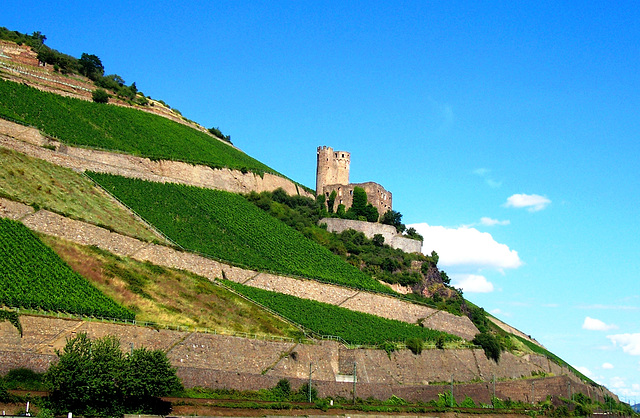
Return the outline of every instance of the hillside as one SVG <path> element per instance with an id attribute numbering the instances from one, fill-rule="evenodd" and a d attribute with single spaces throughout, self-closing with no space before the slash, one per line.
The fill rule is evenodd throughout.
<path id="1" fill-rule="evenodd" d="M 533 403 L 547 396 L 564 396 L 567 383 L 601 401 L 613 395 L 532 341 L 504 330 L 490 322 L 481 309 L 458 299 L 454 314 L 444 300 L 438 307 L 424 298 L 413 301 L 402 299 L 368 272 L 347 262 L 354 248 L 345 246 L 344 259 L 255 205 L 240 194 L 182 184 L 153 182 L 91 171 L 86 159 L 76 158 L 76 172 L 0 146 L 0 198 L 0 217 L 13 216 L 23 223 L 2 220 L 2 278 L 4 288 L 31 275 L 39 279 L 24 285 L 35 290 L 40 299 L 14 292 L 1 295 L 3 307 L 47 311 L 45 316 L 23 316 L 26 339 L 19 339 L 9 324 L 0 323 L 0 355 L 5 356 L 0 373 L 12 365 L 42 369 L 56 359 L 52 354 L 62 339 L 84 328 L 94 337 L 113 331 L 122 337 L 123 343 L 140 342 L 166 350 L 187 386 L 252 389 L 273 385 L 281 378 L 291 379 L 298 387 L 307 378 L 309 362 L 318 366 L 316 378 L 324 396 L 349 396 L 349 380 L 362 380 L 363 392 L 378 397 L 399 393 L 411 400 L 440 393 L 427 386 L 453 379 L 461 383 L 458 393 L 489 401 L 488 381 L 493 376 L 513 384 L 502 387 L 502 396 Z M 53 137 L 61 146 L 40 146 L 52 163 L 69 157 L 68 147 L 99 149 L 108 156 L 113 153 L 263 174 L 281 175 L 266 165 L 202 131 L 134 108 L 94 103 L 43 91 L 0 79 L 0 118 L 37 128 L 44 137 Z M 64 276 L 76 281 L 70 286 L 104 299 L 117 314 L 91 312 L 51 302 L 90 299 L 62 289 Z M 114 324 L 52 318 L 58 312 L 110 317 Z M 24 140 L 0 131 L 3 143 L 23 146 Z M 115 319 L 132 319 L 153 324 L 146 327 L 117 324 Z M 537 377 L 536 396 L 530 399 L 527 379 Z M 194 272 L 188 260 L 197 260 L 211 268 Z M 237 337 L 237 333 L 259 334 L 267 342 Z M 26 257 L 40 262 L 29 270 L 21 264 Z M 35 229 L 37 221 L 42 232 L 36 235 L 24 226 Z M 1 206 L 22 205 L 17 212 Z M 218 333 L 235 333 L 236 337 L 222 337 Z M 358 379 L 351 374 L 357 361 Z M 480 382 L 488 385 L 482 389 L 471 384 Z M 454 294 L 444 291 L 438 300 Z M 42 356 L 35 361 L 25 353 Z M 341 342 L 322 342 L 329 337 Z"/>

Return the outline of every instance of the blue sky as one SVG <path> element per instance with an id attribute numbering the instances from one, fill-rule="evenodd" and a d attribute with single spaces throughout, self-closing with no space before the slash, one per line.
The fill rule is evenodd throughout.
<path id="1" fill-rule="evenodd" d="M 464 291 L 466 297 L 521 330 L 628 401 L 640 403 L 640 244 L 638 156 L 640 152 L 640 2 L 504 2 L 350 1 L 296 2 L 292 1 L 70 2 L 41 1 L 35 8 L 16 2 L 4 3 L 0 25 L 23 32 L 42 31 L 51 47 L 79 58 L 84 51 L 102 58 L 107 74 L 116 73 L 151 97 L 160 99 L 206 127 L 219 127 L 239 148 L 299 182 L 314 188 L 316 146 L 325 145 L 351 152 L 351 182 L 376 181 L 393 193 L 394 209 L 425 235 L 425 251 L 438 251 L 441 265 Z"/>

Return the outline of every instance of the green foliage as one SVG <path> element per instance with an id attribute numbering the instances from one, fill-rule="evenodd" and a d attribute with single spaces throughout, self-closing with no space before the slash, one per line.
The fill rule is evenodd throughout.
<path id="1" fill-rule="evenodd" d="M 30 230 L 20 223 L 0 217 L 0 303 L 7 306 L 50 311 L 61 311 L 91 316 L 99 316 L 126 319 L 134 319 L 134 314 L 120 306 L 99 291 L 84 278 L 75 272 L 50 249 L 41 242 Z"/>
<path id="2" fill-rule="evenodd" d="M 406 345 L 409 350 L 414 354 L 419 356 L 422 352 L 424 343 L 421 339 L 417 338 L 411 338 L 406 341 Z M 437 337 L 436 341 L 437 341 L 442 338 L 442 335 L 441 335 Z"/>
<path id="3" fill-rule="evenodd" d="M 25 368 L 21 368 L 15 369 L 9 371 L 4 378 L 4 381 L 8 389 L 36 391 L 46 390 L 46 386 L 44 380 L 44 375 Z"/>
<path id="4" fill-rule="evenodd" d="M 81 74 L 93 80 L 95 80 L 104 75 L 104 67 L 99 57 L 95 55 L 86 53 L 82 53 L 81 57 L 78 61 L 78 67 L 80 74 Z"/>
<path id="5" fill-rule="evenodd" d="M 62 352 L 57 352 L 59 361 L 51 366 L 44 377 L 51 387 L 50 402 L 56 413 L 70 411 L 91 416 L 115 416 L 126 412 L 149 413 L 156 413 L 163 404 L 158 397 L 183 389 L 164 352 L 158 350 L 148 351 L 144 348 L 135 350 L 131 354 L 123 355 L 119 340 L 111 335 L 93 341 L 85 334 L 80 334 L 74 338 L 68 340 Z"/>
<path id="6" fill-rule="evenodd" d="M 210 128 L 209 127 L 208 131 L 215 136 L 229 143 L 231 143 L 231 139 L 230 135 L 224 135 L 220 130 L 218 127 L 212 128 L 214 127 Z"/>
<path id="7" fill-rule="evenodd" d="M 411 227 L 407 229 L 406 228 L 405 236 L 409 238 L 417 240 L 422 241 L 424 240 L 423 236 L 417 232 L 415 228 Z"/>
<path id="8" fill-rule="evenodd" d="M 303 235 L 267 214 L 250 203 L 242 196 L 227 192 L 173 184 L 162 184 L 97 173 L 87 174 L 133 209 L 141 216 L 181 246 L 190 250 L 248 268 L 301 276 L 357 288 L 392 293 L 390 289 L 376 281 L 331 253 L 325 248 L 307 239 Z M 209 237 L 216 239 L 203 239 Z"/>
<path id="9" fill-rule="evenodd" d="M 5 320 L 9 322 L 16 327 L 19 332 L 21 337 L 23 336 L 23 331 L 22 326 L 19 320 L 19 316 L 17 312 L 2 310 L 0 310 L 0 322 L 5 321 Z M 2 248 L 0 243 L 0 249 Z M 1 255 L 1 249 L 0 252 Z"/>
<path id="10" fill-rule="evenodd" d="M 205 165 L 215 168 L 227 167 L 233 169 L 262 173 L 267 172 L 278 175 L 276 171 L 236 149 L 213 138 L 207 134 L 162 117 L 134 109 L 117 106 L 102 106 L 98 104 L 48 93 L 20 84 L 8 81 L 0 80 L 0 117 L 4 117 L 37 127 L 45 134 L 58 138 L 65 144 L 107 149 L 147 157 L 154 160 L 165 159 Z"/>
<path id="11" fill-rule="evenodd" d="M 225 284 L 240 293 L 286 318 L 317 334 L 335 336 L 339 337 L 350 343 L 356 344 L 377 345 L 387 342 L 400 342 L 411 339 L 416 339 L 422 341 L 434 341 L 441 336 L 447 341 L 458 341 L 458 337 L 438 331 L 399 321 L 383 318 L 370 314 L 353 311 L 333 305 L 264 290 L 224 280 Z"/>
<path id="12" fill-rule="evenodd" d="M 327 200 L 327 205 L 329 214 L 334 212 L 334 208 L 335 200 L 337 196 L 337 192 L 334 190 L 332 190 Z"/>
<path id="13" fill-rule="evenodd" d="M 595 386 L 598 384 L 580 372 L 572 366 L 566 362 L 556 355 L 543 348 L 536 344 L 528 340 L 517 335 L 513 335 L 515 338 L 535 353 L 543 355 L 550 359 L 560 366 L 569 368 L 572 372 L 578 376 L 584 381 L 589 383 Z"/>
<path id="14" fill-rule="evenodd" d="M 103 89 L 98 89 L 94 90 L 92 93 L 92 100 L 96 103 L 108 103 L 110 95 Z"/>
<path id="15" fill-rule="evenodd" d="M 406 227 L 402 222 L 402 214 L 399 212 L 393 210 L 389 210 L 383 215 L 380 221 L 381 223 L 394 226 L 399 234 L 405 231 Z"/>
<path id="16" fill-rule="evenodd" d="M 458 405 L 451 391 L 446 391 L 446 392 L 438 394 L 438 398 L 436 401 L 436 406 L 441 407 L 439 408 L 452 407 L 457 407 Z"/>
<path id="17" fill-rule="evenodd" d="M 483 348 L 484 351 L 487 358 L 493 360 L 497 363 L 499 360 L 502 349 L 496 337 L 492 333 L 487 332 L 477 334 L 471 342 Z"/>
<path id="18" fill-rule="evenodd" d="M 347 210 L 346 215 L 347 218 L 356 220 L 362 217 L 369 222 L 377 222 L 379 217 L 378 210 L 368 202 L 366 191 L 363 188 L 355 186 L 353 192 L 353 199 L 351 207 Z"/>
<path id="19" fill-rule="evenodd" d="M 472 398 L 467 395 L 463 401 L 461 402 L 460 407 L 467 408 L 476 408 L 477 406 Z"/>

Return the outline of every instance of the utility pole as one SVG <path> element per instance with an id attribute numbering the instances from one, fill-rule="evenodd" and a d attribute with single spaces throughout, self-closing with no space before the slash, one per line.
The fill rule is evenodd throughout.
<path id="1" fill-rule="evenodd" d="M 354 362 L 353 375 L 353 402 L 354 406 L 356 402 L 356 392 L 357 372 L 357 364 L 358 363 Z"/>
<path id="2" fill-rule="evenodd" d="M 454 388 L 453 374 L 451 374 L 451 396 L 450 405 L 453 409 L 454 403 L 453 387 Z"/>
<path id="3" fill-rule="evenodd" d="M 308 393 L 308 400 L 310 404 L 312 401 L 311 389 L 312 385 L 312 379 L 311 377 L 313 372 L 312 367 L 312 362 L 310 362 L 309 371 Z"/>
<path id="4" fill-rule="evenodd" d="M 531 400 L 531 401 L 532 406 L 535 402 L 535 381 L 532 381 L 531 384 L 532 395 Z"/>

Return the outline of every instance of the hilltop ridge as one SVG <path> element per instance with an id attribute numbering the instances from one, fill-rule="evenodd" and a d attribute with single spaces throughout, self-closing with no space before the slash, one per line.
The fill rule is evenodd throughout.
<path id="1" fill-rule="evenodd" d="M 497 324 L 502 330 L 500 337 L 512 345 L 499 360 L 492 361 L 480 349 L 467 346 L 439 350 L 437 341 L 429 341 L 424 352 L 418 353 L 392 346 L 355 350 L 351 347 L 335 343 L 317 342 L 308 346 L 299 342 L 279 343 L 261 343 L 206 335 L 191 331 L 163 332 L 173 343 L 167 347 L 151 336 L 145 340 L 146 344 L 167 349 L 182 378 L 190 385 L 206 385 L 222 387 L 259 388 L 285 377 L 301 385 L 304 380 L 308 361 L 319 364 L 318 385 L 325 395 L 348 396 L 349 383 L 344 380 L 350 365 L 357 361 L 362 366 L 363 393 L 378 397 L 400 393 L 408 399 L 418 399 L 440 393 L 428 387 L 430 383 L 446 381 L 454 371 L 458 382 L 488 382 L 492 374 L 509 380 L 512 386 L 502 385 L 501 395 L 533 402 L 547 395 L 558 396 L 569 382 L 600 401 L 615 395 L 581 376 L 568 365 L 549 361 L 553 357 L 540 346 L 540 354 L 526 344 L 540 344 L 505 324 Z M 0 147 L 12 149 L 24 154 L 83 172 L 89 170 L 164 183 L 178 183 L 239 193 L 273 191 L 283 187 L 289 195 L 308 197 L 311 193 L 250 157 L 239 164 L 240 152 L 226 161 L 215 160 L 223 154 L 213 152 L 210 160 L 177 156 L 173 148 L 157 153 L 132 148 L 128 138 L 100 150 L 78 138 L 75 132 L 59 130 L 45 120 L 41 126 L 27 108 L 17 111 L 16 103 L 7 104 L 10 91 L 15 88 L 24 93 L 24 86 L 0 80 L 0 115 L 25 124 L 35 124 L 35 128 L 0 119 Z M 468 316 L 456 316 L 443 311 L 372 293 L 275 274 L 259 269 L 241 269 L 236 266 L 208 258 L 198 259 L 192 248 L 189 252 L 176 250 L 112 233 L 104 229 L 97 234 L 107 238 L 92 240 L 90 231 L 100 226 L 83 224 L 67 217 L 20 204 L 15 196 L 7 196 L 0 178 L 0 193 L 11 199 L 0 201 L 0 216 L 5 217 L 12 213 L 26 224 L 47 235 L 61 236 L 73 241 L 75 235 L 83 245 L 95 245 L 115 254 L 174 268 L 188 269 L 223 285 L 225 280 L 304 299 L 312 299 L 378 317 L 391 317 L 416 327 L 446 331 L 470 342 L 480 331 Z M 39 360 L 24 355 L 34 348 L 25 340 L 17 339 L 13 330 L 0 323 L 0 333 L 5 336 L 0 352 L 8 360 L 2 367 L 29 365 L 39 370 L 54 361 L 53 348 L 70 329 L 86 328 L 94 337 L 110 331 L 123 336 L 125 343 L 150 332 L 139 327 L 96 325 L 82 322 L 71 325 L 52 318 L 25 317 L 25 330 L 31 341 L 37 340 Z M 91 82 L 74 76 L 74 83 L 68 83 L 52 72 L 46 77 L 38 75 L 27 48 L 16 46 L 12 66 L 3 62 L 10 54 L 0 53 L 0 77 L 15 82 L 31 84 L 39 89 L 89 100 Z M 473 395 L 484 401 L 491 401 L 490 391 L 469 384 L 458 389 L 459 394 Z M 158 114 L 211 137 L 201 126 L 163 110 Z M 254 361 L 235 369 L 230 363 L 242 363 L 228 357 L 214 361 L 213 352 L 235 354 Z M 536 398 L 529 398 L 529 384 L 521 379 L 542 375 L 542 380 L 536 382 Z M 166 187 L 161 192 L 173 199 L 186 192 Z M 212 240 L 230 232 L 200 235 L 200 240 Z M 85 118 L 94 124 L 98 117 L 82 108 Z M 122 251 L 124 241 L 135 246 L 136 251 Z M 285 304 L 303 306 L 295 299 L 281 298 Z M 36 99 L 46 103 L 41 109 L 57 106 L 47 99 Z M 171 215 L 176 224 L 182 216 L 180 212 Z M 252 224 L 247 233 L 256 232 L 261 228 Z M 105 128 L 103 138 L 112 139 L 113 135 Z M 210 222 L 208 211 L 201 219 L 201 223 Z M 120 107 L 143 108 L 123 102 Z M 235 149 L 221 141 L 222 147 L 215 149 Z M 152 221 L 154 225 L 166 233 L 159 221 Z M 36 335 L 40 326 L 48 336 Z M 237 293 L 243 293 L 242 286 L 233 285 Z M 2 51 L 7 51 L 7 42 L 1 40 Z M 17 65 L 31 67 L 28 71 L 19 69 Z M 285 254 L 279 256 L 281 261 L 290 258 Z M 57 340 L 50 335 L 57 332 Z"/>

